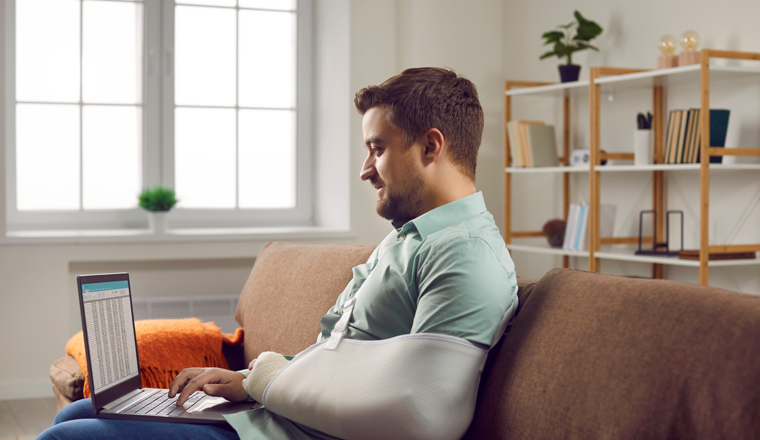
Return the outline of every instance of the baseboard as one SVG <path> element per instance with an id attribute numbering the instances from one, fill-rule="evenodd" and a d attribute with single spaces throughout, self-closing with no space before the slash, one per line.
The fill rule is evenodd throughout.
<path id="1" fill-rule="evenodd" d="M 16 382 L 12 383 L 0 383 L 0 401 L 5 400 L 9 400 L 30 399 L 55 397 L 49 377 L 44 379 L 44 380 L 20 383 Z"/>

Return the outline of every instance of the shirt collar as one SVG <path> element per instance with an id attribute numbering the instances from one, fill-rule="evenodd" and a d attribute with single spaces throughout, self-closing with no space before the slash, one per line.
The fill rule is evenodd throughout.
<path id="1" fill-rule="evenodd" d="M 470 195 L 431 210 L 420 216 L 404 224 L 398 231 L 402 233 L 414 228 L 417 230 L 423 240 L 428 236 L 447 227 L 451 226 L 471 217 L 487 211 L 481 191 Z"/>

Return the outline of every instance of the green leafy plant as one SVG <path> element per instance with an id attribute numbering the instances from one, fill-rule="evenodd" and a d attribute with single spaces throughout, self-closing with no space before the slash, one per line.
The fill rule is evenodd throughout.
<path id="1" fill-rule="evenodd" d="M 153 212 L 162 212 L 169 211 L 178 201 L 176 198 L 174 189 L 157 186 L 152 188 L 147 188 L 139 195 L 139 205 L 142 209 Z"/>
<path id="2" fill-rule="evenodd" d="M 598 24 L 585 18 L 576 10 L 574 12 L 575 20 L 567 25 L 561 25 L 557 26 L 558 30 L 548 31 L 541 35 L 544 40 L 544 45 L 554 44 L 553 50 L 545 53 L 540 56 L 540 60 L 553 56 L 560 58 L 567 58 L 567 64 L 572 64 L 572 53 L 587 49 L 600 50 L 588 42 L 601 34 L 603 30 Z"/>

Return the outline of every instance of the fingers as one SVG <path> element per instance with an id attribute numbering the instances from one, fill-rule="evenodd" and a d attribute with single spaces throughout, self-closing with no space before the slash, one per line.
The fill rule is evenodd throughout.
<path id="1" fill-rule="evenodd" d="M 250 363 L 248 367 L 249 370 L 253 370 L 254 366 L 256 362 L 256 359 L 253 359 Z"/>
<path id="2" fill-rule="evenodd" d="M 189 378 L 181 391 L 175 405 L 180 406 L 184 405 L 191 395 L 196 391 L 203 388 L 208 383 L 212 382 L 212 374 L 210 374 L 210 370 L 204 369 L 200 369 L 201 371 L 193 375 L 194 371 L 188 374 Z"/>
<path id="3" fill-rule="evenodd" d="M 222 397 L 231 401 L 243 401 L 249 397 L 242 385 L 244 377 L 241 373 L 217 368 L 190 368 L 184 370 L 175 378 L 170 387 L 168 397 L 173 398 L 179 391 L 179 396 L 176 402 L 177 406 L 184 405 L 189 398 L 196 390 L 201 389 L 208 395 Z"/>
<path id="4" fill-rule="evenodd" d="M 169 388 L 169 392 L 168 397 L 173 398 L 179 391 L 183 390 L 189 381 L 193 378 L 202 373 L 206 369 L 202 368 L 187 368 L 180 372 L 175 378 Z"/>
<path id="5" fill-rule="evenodd" d="M 210 396 L 222 397 L 230 401 L 235 402 L 246 400 L 248 398 L 248 394 L 243 387 L 242 383 L 245 377 L 243 374 L 228 370 L 217 370 L 212 373 L 216 376 L 213 381 L 203 386 L 203 391 Z"/>

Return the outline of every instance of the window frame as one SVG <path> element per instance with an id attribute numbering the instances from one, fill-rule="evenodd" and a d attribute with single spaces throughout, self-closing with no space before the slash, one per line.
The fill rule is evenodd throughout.
<path id="1" fill-rule="evenodd" d="M 291 209 L 209 209 L 175 208 L 170 213 L 170 228 L 202 228 L 296 226 L 314 226 L 314 198 L 316 178 L 312 157 L 314 148 L 313 111 L 313 0 L 297 0 L 296 20 L 297 38 L 296 81 L 296 156 L 296 207 Z M 142 172 L 143 187 L 158 185 L 174 187 L 174 20 L 175 0 L 143 0 L 142 32 Z M 141 229 L 147 227 L 148 214 L 138 208 L 110 210 L 42 211 L 18 211 L 16 201 L 16 96 L 15 89 L 16 59 L 15 0 L 5 0 L 5 66 L 6 178 L 5 192 L 6 210 L 6 232 L 46 230 Z M 101 0 L 106 1 L 132 1 L 128 0 Z"/>

